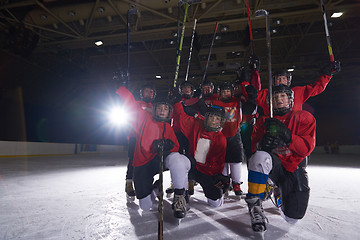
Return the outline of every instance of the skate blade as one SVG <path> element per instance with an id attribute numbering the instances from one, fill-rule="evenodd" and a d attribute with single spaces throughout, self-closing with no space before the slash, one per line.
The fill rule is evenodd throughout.
<path id="1" fill-rule="evenodd" d="M 267 229 L 264 231 L 260 231 L 258 232 L 254 231 L 254 233 L 259 237 L 256 239 L 263 239 L 264 240 L 265 238 L 265 233 L 267 230 Z"/>

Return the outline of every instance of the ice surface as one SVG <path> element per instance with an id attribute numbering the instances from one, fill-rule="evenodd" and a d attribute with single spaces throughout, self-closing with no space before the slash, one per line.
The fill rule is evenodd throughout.
<path id="1" fill-rule="evenodd" d="M 127 159 L 126 154 L 91 154 L 84 155 L 48 157 L 12 158 L 0 158 L 0 240 L 15 239 L 33 240 L 48 239 L 60 240 L 77 239 L 157 239 L 158 220 L 156 206 L 154 211 L 144 213 L 138 208 L 138 199 L 133 203 L 127 203 L 124 190 Z M 214 209 L 207 206 L 206 201 L 200 186 L 195 186 L 195 193 L 190 200 L 191 208 L 186 217 L 178 226 L 172 215 L 171 200 L 164 197 L 164 239 L 263 239 L 333 239 L 360 239 L 357 229 L 360 219 L 359 215 L 360 205 L 360 161 L 359 155 L 336 155 L 312 154 L 308 169 L 311 191 L 309 206 L 305 217 L 295 225 L 291 225 L 284 221 L 270 200 L 264 203 L 265 213 L 269 220 L 268 229 L 264 236 L 256 234 L 251 230 L 249 217 L 244 199 L 238 200 L 232 192 L 222 207 Z M 247 191 L 247 178 L 246 165 L 243 164 L 243 190 Z M 164 175 L 164 188 L 168 187 L 171 181 L 167 171 Z"/>

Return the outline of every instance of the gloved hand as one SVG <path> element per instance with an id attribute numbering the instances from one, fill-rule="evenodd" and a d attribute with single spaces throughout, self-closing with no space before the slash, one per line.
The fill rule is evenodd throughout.
<path id="1" fill-rule="evenodd" d="M 174 104 L 178 102 L 181 101 L 182 98 L 177 88 L 173 87 L 174 88 L 170 88 L 168 94 L 168 99 L 172 102 L 170 103 Z"/>
<path id="2" fill-rule="evenodd" d="M 260 59 L 254 54 L 252 54 L 249 59 L 248 63 L 249 65 L 249 69 L 252 70 L 260 71 Z"/>
<path id="3" fill-rule="evenodd" d="M 126 74 L 122 73 L 124 72 L 117 72 L 119 71 L 115 72 L 114 73 L 113 79 L 112 79 L 116 89 L 123 86 L 126 87 L 127 87 L 127 78 Z"/>
<path id="4" fill-rule="evenodd" d="M 158 140 L 154 140 L 152 146 L 153 144 L 154 149 L 158 152 L 159 152 L 163 149 L 164 153 L 166 151 L 169 151 L 174 148 L 175 144 L 172 140 L 168 139 L 164 140 L 165 139 L 156 139 Z"/>
<path id="5" fill-rule="evenodd" d="M 282 122 L 275 118 L 267 118 L 266 120 L 265 118 L 264 126 L 267 132 L 268 133 L 281 139 L 287 146 L 290 145 L 292 136 L 292 133 L 290 129 L 285 126 Z"/>
<path id="6" fill-rule="evenodd" d="M 337 73 L 341 71 L 341 66 L 339 61 L 333 61 L 335 62 L 331 62 L 322 68 L 321 73 L 329 76 L 332 76 Z"/>
<path id="7" fill-rule="evenodd" d="M 183 103 L 184 112 L 189 116 L 196 117 L 198 113 L 197 114 L 197 110 L 193 107 L 195 106 L 184 106 L 184 105 Z"/>
<path id="8" fill-rule="evenodd" d="M 269 134 L 271 133 L 266 133 L 263 137 L 260 143 L 260 150 L 265 151 L 269 153 L 274 149 L 277 147 L 282 145 L 282 141 L 277 137 L 273 135 Z"/>
<path id="9" fill-rule="evenodd" d="M 227 190 L 230 184 L 230 177 L 222 175 L 223 174 L 216 174 L 212 176 L 213 182 L 215 187 L 216 186 L 218 188 L 223 189 L 224 193 Z"/>
<path id="10" fill-rule="evenodd" d="M 208 106 L 205 102 L 205 98 L 200 98 L 198 102 L 197 103 L 198 112 L 203 116 L 205 116 L 206 112 L 208 112 L 209 107 Z"/>

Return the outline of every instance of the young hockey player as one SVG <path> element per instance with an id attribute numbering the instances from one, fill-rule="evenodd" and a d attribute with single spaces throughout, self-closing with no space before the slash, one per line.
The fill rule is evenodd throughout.
<path id="1" fill-rule="evenodd" d="M 306 160 L 303 159 L 310 154 L 315 147 L 315 139 L 316 123 L 315 119 L 309 112 L 301 110 L 296 111 L 292 110 L 294 102 L 294 93 L 289 87 L 281 85 L 273 87 L 273 97 L 274 119 L 264 115 L 258 119 L 254 127 L 252 138 L 252 147 L 255 154 L 249 159 L 248 168 L 248 193 L 245 199 L 248 205 L 252 228 L 256 232 L 265 232 L 267 219 L 264 214 L 262 206 L 262 202 L 269 177 L 279 188 L 282 196 L 281 214 L 287 222 L 294 223 L 299 219 L 302 219 L 305 214 L 307 208 L 309 197 L 309 188 L 306 169 Z"/>
<path id="2" fill-rule="evenodd" d="M 186 113 L 191 116 L 195 116 L 199 115 L 196 106 L 198 99 L 194 97 L 194 92 L 195 88 L 193 84 L 188 81 L 184 81 L 179 85 L 178 94 L 175 93 L 173 94 L 172 103 L 176 104 L 175 103 L 180 101 L 184 101 L 184 109 Z M 184 155 L 188 156 L 189 148 L 189 141 L 181 131 L 179 126 L 180 116 L 174 113 L 172 116 L 172 126 L 179 143 L 179 152 Z M 194 182 L 190 177 L 188 187 L 188 194 L 193 196 L 194 192 Z M 171 183 L 170 187 L 166 189 L 167 195 L 171 195 L 174 191 L 173 184 Z"/>
<path id="3" fill-rule="evenodd" d="M 218 94 L 216 93 L 214 93 L 214 86 L 213 82 L 212 82 L 208 80 L 204 80 L 206 81 L 202 82 L 200 86 L 201 90 L 201 96 L 204 100 L 207 105 L 210 106 L 214 100 L 218 99 Z"/>
<path id="4" fill-rule="evenodd" d="M 191 169 L 191 173 L 196 181 L 202 186 L 204 193 L 207 198 L 208 204 L 213 207 L 220 207 L 223 203 L 223 194 L 229 185 L 229 178 L 222 175 L 224 165 L 226 149 L 226 139 L 221 130 L 223 124 L 225 120 L 224 115 L 224 108 L 217 106 L 212 106 L 206 111 L 204 120 L 202 120 L 188 115 L 184 112 L 183 103 L 179 102 L 174 105 L 174 113 L 180 116 L 180 128 L 181 130 L 189 140 L 189 152 L 192 165 Z"/>
<path id="5" fill-rule="evenodd" d="M 129 161 L 127 167 L 126 178 L 125 191 L 128 197 L 131 199 L 135 198 L 135 191 L 133 187 L 133 166 L 132 166 L 135 147 L 136 138 L 136 134 L 134 131 L 130 131 L 128 138 L 128 155 Z M 140 100 L 135 102 L 138 104 L 137 109 L 140 109 L 145 110 L 149 112 L 152 112 L 152 103 L 154 100 L 156 96 L 156 89 L 153 85 L 149 84 L 145 84 L 140 90 Z"/>
<path id="6" fill-rule="evenodd" d="M 225 122 L 222 131 L 227 140 L 227 144 L 225 162 L 225 166 L 223 170 L 223 175 L 228 176 L 231 174 L 232 188 L 235 193 L 235 195 L 239 196 L 243 193 L 240 186 L 241 182 L 241 165 L 244 158 L 244 153 L 243 146 L 241 138 L 240 131 L 238 131 L 242 117 L 241 99 L 235 98 L 233 96 L 234 89 L 232 84 L 228 82 L 225 82 L 220 85 L 219 90 L 219 100 L 216 100 L 211 104 L 223 107 L 225 111 Z M 244 93 L 247 91 L 243 88 Z"/>
<path id="7" fill-rule="evenodd" d="M 302 110 L 303 105 L 310 97 L 315 96 L 323 92 L 334 74 L 338 73 L 341 69 L 340 62 L 334 61 L 325 66 L 321 71 L 321 76 L 314 83 L 304 86 L 296 86 L 292 88 L 294 95 L 294 101 L 293 110 Z M 291 83 L 292 77 L 291 73 L 290 73 L 285 70 L 281 70 L 283 71 L 278 71 L 274 73 L 274 80 L 273 85 L 276 86 L 281 84 L 289 87 Z M 269 107 L 267 101 L 268 89 L 263 89 L 258 92 L 257 102 L 258 106 L 262 107 L 263 111 L 264 111 L 264 115 L 269 115 Z"/>
<path id="8" fill-rule="evenodd" d="M 181 218 L 185 217 L 186 211 L 185 188 L 187 188 L 188 178 L 188 172 L 190 168 L 190 162 L 186 157 L 178 153 L 179 145 L 173 130 L 169 123 L 171 112 L 172 114 L 172 105 L 166 101 L 158 101 L 154 104 L 152 114 L 140 108 L 136 109 L 138 107 L 132 94 L 124 87 L 120 87 L 116 93 L 125 100 L 126 104 L 136 111 L 138 117 L 136 122 L 134 122 L 134 127 L 136 134 L 136 142 L 133 162 L 134 170 L 134 183 L 136 196 L 139 200 L 139 205 L 142 210 L 147 211 L 151 209 L 154 202 L 153 185 L 153 178 L 159 171 L 159 164 L 158 147 L 160 142 L 164 147 L 164 169 L 169 169 L 172 181 L 175 191 L 173 203 L 174 217 Z"/>

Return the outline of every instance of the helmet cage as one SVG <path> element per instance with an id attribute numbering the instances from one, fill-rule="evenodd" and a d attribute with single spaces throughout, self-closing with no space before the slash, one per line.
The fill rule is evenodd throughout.
<path id="1" fill-rule="evenodd" d="M 276 80 L 278 76 L 285 76 L 287 79 L 287 86 L 290 86 L 291 84 L 292 78 L 292 74 L 286 70 L 280 70 L 282 71 L 275 72 L 273 76 L 273 86 L 275 86 L 274 83 L 275 85 L 275 80 Z"/>
<path id="2" fill-rule="evenodd" d="M 156 97 L 156 88 L 154 86 L 148 85 L 144 85 L 140 90 L 140 97 L 142 101 L 149 103 L 153 101 Z M 152 89 L 154 93 L 152 98 L 151 99 L 147 98 L 144 97 L 144 91 L 146 88 L 151 89 Z"/>
<path id="3" fill-rule="evenodd" d="M 225 109 L 219 106 L 212 105 L 209 110 L 209 111 L 206 112 L 204 119 L 204 127 L 206 131 L 211 132 L 217 132 L 222 130 L 223 125 L 225 122 Z M 215 116 L 213 115 L 221 117 L 221 119 L 220 124 L 216 127 L 212 127 L 208 125 L 208 118 L 211 116 Z"/>
<path id="4" fill-rule="evenodd" d="M 195 88 L 194 85 L 187 81 L 182 82 L 179 86 L 179 91 L 180 95 L 184 98 L 189 99 L 192 97 L 193 97 Z M 191 88 L 191 94 L 183 94 L 182 92 L 182 88 L 186 86 L 190 86 Z"/>
<path id="5" fill-rule="evenodd" d="M 289 103 L 288 107 L 283 107 L 279 108 L 275 106 L 276 104 L 273 105 L 274 115 L 278 115 L 281 116 L 292 110 L 292 109 L 294 102 L 294 93 L 292 89 L 287 86 L 283 85 L 278 85 L 280 86 L 274 86 L 273 89 L 273 99 L 275 95 L 275 94 L 282 93 L 286 93 Z"/>
<path id="6" fill-rule="evenodd" d="M 169 102 L 165 101 L 160 101 L 155 103 L 152 109 L 152 115 L 155 120 L 159 122 L 168 122 L 170 119 L 173 111 L 173 107 L 172 106 Z M 169 112 L 167 116 L 166 117 L 162 117 L 158 116 L 157 111 L 157 109 L 159 105 L 167 105 L 169 108 Z"/>

